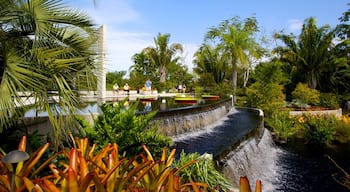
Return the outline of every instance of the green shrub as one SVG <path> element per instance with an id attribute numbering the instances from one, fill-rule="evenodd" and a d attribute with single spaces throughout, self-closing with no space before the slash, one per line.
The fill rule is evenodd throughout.
<path id="1" fill-rule="evenodd" d="M 336 129 L 335 138 L 337 141 L 345 143 L 346 142 L 350 141 L 350 117 L 348 115 L 344 115 L 341 120 L 340 120 Z"/>
<path id="2" fill-rule="evenodd" d="M 308 115 L 304 115 L 305 119 L 303 122 L 299 121 L 300 124 L 304 131 L 304 137 L 308 144 L 325 146 L 324 145 L 330 144 L 330 142 L 334 140 L 334 135 L 339 123 L 335 116 L 327 115 L 318 116 Z"/>
<path id="3" fill-rule="evenodd" d="M 304 104 L 314 105 L 314 106 L 319 104 L 320 102 L 320 94 L 317 90 L 309 88 L 306 84 L 301 83 L 300 82 L 292 93 L 293 100 L 294 99 Z"/>
<path id="4" fill-rule="evenodd" d="M 247 94 L 247 106 L 260 108 L 264 111 L 264 115 L 267 117 L 271 117 L 274 113 L 279 112 L 281 108 L 285 106 L 285 96 L 283 92 L 283 86 L 276 83 L 271 83 L 265 84 L 258 82 L 254 83 L 254 84 L 247 88 L 246 92 Z"/>
<path id="5" fill-rule="evenodd" d="M 185 165 L 194 160 L 197 162 L 183 169 L 180 176 L 186 182 L 195 181 L 208 184 L 208 189 L 211 191 L 231 191 L 228 189 L 232 189 L 233 185 L 218 171 L 216 169 L 214 165 L 213 160 L 211 155 L 205 155 L 201 156 L 197 153 L 186 154 L 182 151 L 179 159 L 174 162 L 174 167 L 179 168 Z"/>
<path id="6" fill-rule="evenodd" d="M 320 101 L 319 105 L 323 107 L 326 107 L 336 109 L 334 108 L 339 108 L 339 105 L 337 95 L 336 95 L 333 93 L 321 93 L 320 96 Z"/>
<path id="7" fill-rule="evenodd" d="M 109 143 L 118 143 L 119 152 L 126 152 L 126 156 L 130 157 L 140 153 L 143 151 L 142 144 L 146 144 L 154 153 L 157 157 L 161 154 L 163 147 L 169 147 L 172 143 L 170 138 L 157 133 L 158 126 L 150 127 L 150 123 L 157 112 L 155 111 L 142 115 L 136 115 L 137 103 L 132 103 L 127 110 L 123 105 L 102 104 L 101 109 L 103 114 L 98 116 L 98 117 L 95 121 L 95 125 L 93 129 L 88 131 L 87 132 L 88 137 L 95 143 L 102 147 L 106 146 Z"/>
<path id="8" fill-rule="evenodd" d="M 211 88 L 210 93 L 213 94 L 218 95 L 222 98 L 226 98 L 230 96 L 228 95 L 233 95 L 233 91 L 232 86 L 231 84 L 226 82 L 222 82 L 222 83 L 217 84 L 213 87 Z"/>
<path id="9" fill-rule="evenodd" d="M 271 128 L 274 133 L 276 137 L 276 139 L 285 141 L 293 137 L 298 130 L 297 127 L 294 126 L 296 118 L 292 117 L 289 115 L 289 111 L 284 111 L 282 112 L 273 114 L 273 116 L 268 118 L 265 118 L 266 127 Z"/>
<path id="10" fill-rule="evenodd" d="M 196 98 L 197 97 L 201 97 L 201 96 L 204 92 L 204 88 L 200 86 L 196 86 L 194 91 L 195 91 Z"/>

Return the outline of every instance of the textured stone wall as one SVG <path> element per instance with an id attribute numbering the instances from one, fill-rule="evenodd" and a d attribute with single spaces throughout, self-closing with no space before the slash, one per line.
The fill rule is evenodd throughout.
<path id="1" fill-rule="evenodd" d="M 158 132 L 164 134 L 168 136 L 174 136 L 188 132 L 193 132 L 197 131 L 201 129 L 205 129 L 206 126 L 213 123 L 226 115 L 229 111 L 225 105 L 220 107 L 219 107 L 209 111 L 205 111 L 193 114 L 177 115 L 173 116 L 163 117 L 160 119 L 155 120 L 155 121 L 159 126 Z"/>

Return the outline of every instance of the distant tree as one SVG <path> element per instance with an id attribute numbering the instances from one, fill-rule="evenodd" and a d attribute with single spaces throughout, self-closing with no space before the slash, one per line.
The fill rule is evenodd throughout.
<path id="1" fill-rule="evenodd" d="M 113 85 L 116 83 L 120 86 L 121 86 L 123 81 L 122 81 L 124 76 L 126 75 L 126 71 L 115 71 L 113 72 L 107 72 L 106 75 L 106 85 L 107 89 L 112 89 Z"/>
<path id="2" fill-rule="evenodd" d="M 213 27 L 209 29 L 205 36 L 206 42 L 212 41 L 214 43 L 218 42 L 218 46 L 223 50 L 223 54 L 226 55 L 227 60 L 226 61 L 231 68 L 232 80 L 232 85 L 234 94 L 236 94 L 237 84 L 237 77 L 238 69 L 241 68 L 246 73 L 245 78 L 248 78 L 249 71 L 251 62 L 250 59 L 253 58 L 259 58 L 263 55 L 263 50 L 257 42 L 254 36 L 258 31 L 258 27 L 257 22 L 255 17 L 250 17 L 242 21 L 237 17 L 235 17 L 229 20 L 225 20 L 218 25 L 218 27 Z M 246 80 L 243 81 L 246 82 Z"/>
<path id="3" fill-rule="evenodd" d="M 283 65 L 280 61 L 274 60 L 275 61 L 266 62 L 262 62 L 257 65 L 254 69 L 252 73 L 251 77 L 255 82 L 258 81 L 266 83 L 273 83 L 282 84 L 286 83 L 289 79 L 287 75 L 284 73 L 283 69 Z"/>
<path id="4" fill-rule="evenodd" d="M 280 60 L 286 62 L 289 64 L 296 67 L 298 73 L 302 75 L 302 79 L 305 79 L 309 87 L 316 90 L 322 72 L 328 68 L 331 63 L 332 65 L 331 56 L 331 51 L 334 47 L 333 43 L 333 39 L 335 31 L 331 29 L 329 25 L 321 26 L 323 27 L 318 28 L 316 24 L 316 19 L 311 17 L 311 18 L 306 19 L 303 25 L 302 30 L 297 40 L 293 34 L 289 35 L 276 33 L 274 38 L 281 40 L 286 46 L 278 46 L 274 51 L 279 54 Z"/>
<path id="5" fill-rule="evenodd" d="M 227 77 L 229 67 L 226 61 L 225 55 L 223 55 L 219 48 L 213 48 L 209 45 L 207 44 L 203 44 L 198 50 L 195 54 L 194 64 L 195 64 L 194 72 L 198 74 L 200 79 L 198 81 L 202 81 L 203 77 L 205 79 L 209 78 L 209 75 L 213 77 L 209 79 L 213 79 L 216 83 L 220 83 L 224 81 Z"/>
<path id="6" fill-rule="evenodd" d="M 160 83 L 165 83 L 167 79 L 167 70 L 168 66 L 172 64 L 176 64 L 180 61 L 181 61 L 179 56 L 176 54 L 184 52 L 183 51 L 183 47 L 182 45 L 178 43 L 174 43 L 170 45 L 169 46 L 169 42 L 170 34 L 163 34 L 159 33 L 157 37 L 154 40 L 155 47 L 148 47 L 143 50 L 150 60 L 151 64 L 156 66 L 159 68 L 160 80 L 159 78 Z"/>
<path id="7" fill-rule="evenodd" d="M 331 84 L 324 88 L 328 92 L 333 92 L 340 95 L 344 95 L 350 93 L 350 26 L 349 21 L 350 9 L 343 13 L 341 17 L 339 18 L 340 24 L 337 25 L 336 30 L 336 34 L 338 38 L 335 40 L 336 44 L 333 50 L 333 58 L 335 65 L 329 68 L 328 73 L 328 77 L 321 79 L 330 79 Z M 350 3 L 347 4 L 350 5 Z"/>
<path id="8" fill-rule="evenodd" d="M 277 61 L 270 61 L 272 62 L 261 63 L 257 65 L 252 73 L 252 78 L 256 81 L 247 87 L 246 93 L 247 97 L 247 105 L 250 107 L 255 107 L 259 108 L 263 110 L 266 117 L 270 117 L 277 112 L 280 112 L 281 107 L 284 107 L 285 101 L 285 94 L 283 93 L 284 89 L 284 83 L 289 79 L 285 75 L 282 69 L 283 65 Z"/>
<path id="9" fill-rule="evenodd" d="M 132 59 L 134 63 L 130 68 L 130 71 L 132 71 L 136 72 L 141 75 L 151 78 L 158 76 L 159 73 L 158 72 L 157 66 L 155 66 L 154 62 L 151 62 L 151 60 L 150 56 L 146 54 L 144 50 L 139 53 L 134 54 L 132 57 Z"/>

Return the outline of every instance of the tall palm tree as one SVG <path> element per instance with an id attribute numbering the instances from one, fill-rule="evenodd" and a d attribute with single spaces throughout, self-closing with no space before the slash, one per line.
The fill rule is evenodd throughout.
<path id="1" fill-rule="evenodd" d="M 149 57 L 152 64 L 159 67 L 160 78 L 159 82 L 164 83 L 166 82 L 167 74 L 167 66 L 171 64 L 172 63 L 178 63 L 179 59 L 181 58 L 175 54 L 184 52 L 183 51 L 183 47 L 182 45 L 178 43 L 174 43 L 170 45 L 169 46 L 169 42 L 170 34 L 163 34 L 159 33 L 157 37 L 154 40 L 155 47 L 148 47 L 143 50 Z"/>
<path id="2" fill-rule="evenodd" d="M 62 130 L 61 123 L 66 122 L 70 122 L 70 114 L 74 114 L 75 108 L 78 104 L 78 98 L 74 90 L 77 86 L 77 79 L 81 80 L 89 77 L 92 73 L 94 67 L 93 62 L 94 48 L 93 46 L 96 40 L 95 30 L 89 17 L 81 12 L 67 7 L 59 0 L 0 0 L 0 91 L 1 95 L 0 100 L 0 132 L 9 127 L 14 122 L 15 118 L 21 115 L 17 109 L 24 104 L 20 94 L 24 92 L 29 94 L 28 96 L 32 98 L 37 109 L 45 110 L 49 113 L 49 118 L 54 128 L 54 134 L 58 137 Z M 51 98 L 56 98 L 55 103 L 60 107 L 60 111 L 52 111 L 50 104 Z M 68 115 L 64 120 L 63 114 Z"/>
<path id="3" fill-rule="evenodd" d="M 250 66 L 250 57 L 259 58 L 263 55 L 263 50 L 258 44 L 255 39 L 254 35 L 258 30 L 257 22 L 255 17 L 248 18 L 243 22 L 237 17 L 232 18 L 232 19 L 221 22 L 218 27 L 211 27 L 204 37 L 207 42 L 211 41 L 215 43 L 219 42 L 218 45 L 223 51 L 224 55 L 226 55 L 227 60 L 226 62 L 231 66 L 232 76 L 232 84 L 234 95 L 237 88 L 237 75 L 239 67 L 247 70 Z M 248 78 L 248 76 L 245 77 Z"/>
<path id="4" fill-rule="evenodd" d="M 275 34 L 275 38 L 280 40 L 286 45 L 277 47 L 274 51 L 279 54 L 281 60 L 286 62 L 293 66 L 295 66 L 300 74 L 303 74 L 303 76 L 307 82 L 310 88 L 316 89 L 319 78 L 322 72 L 331 64 L 330 57 L 331 50 L 334 46 L 332 40 L 333 40 L 335 31 L 331 29 L 329 25 L 325 25 L 319 28 L 317 27 L 315 18 L 311 17 L 305 20 L 300 34 L 297 40 L 295 35 Z"/>

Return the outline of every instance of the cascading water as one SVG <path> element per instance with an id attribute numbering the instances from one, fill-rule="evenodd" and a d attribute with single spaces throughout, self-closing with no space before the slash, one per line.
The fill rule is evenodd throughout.
<path id="1" fill-rule="evenodd" d="M 252 186 L 255 187 L 255 180 L 261 180 L 263 184 L 263 192 L 274 191 L 274 187 L 273 183 L 275 183 L 274 178 L 277 178 L 278 173 L 276 163 L 278 159 L 278 154 L 282 151 L 274 146 L 271 135 L 269 131 L 265 129 L 262 137 L 259 141 L 254 138 L 251 138 L 241 143 L 239 147 L 229 153 L 223 161 L 222 171 L 227 178 L 233 182 L 238 185 L 240 176 L 247 176 L 249 179 Z"/>
<path id="2" fill-rule="evenodd" d="M 333 191 L 338 192 L 347 191 L 346 188 L 340 185 L 332 179 L 332 174 L 339 171 L 324 155 L 329 154 L 343 165 L 347 165 L 348 171 L 350 162 L 350 144 L 346 145 L 342 149 L 338 148 L 327 151 L 320 149 L 317 150 L 306 147 L 303 143 L 299 146 L 293 145 L 293 148 L 287 148 L 284 146 L 276 146 L 273 141 L 270 132 L 266 129 L 254 133 L 261 120 L 258 115 L 247 109 L 234 109 L 214 124 L 208 125 L 205 129 L 198 132 L 187 133 L 174 138 L 174 143 L 178 153 L 183 150 L 187 153 L 196 152 L 200 154 L 208 153 L 213 155 L 220 166 L 220 169 L 229 180 L 233 183 L 238 184 L 240 176 L 248 176 L 250 183 L 255 188 L 255 181 L 258 179 L 262 181 L 264 192 L 324 192 Z"/>

